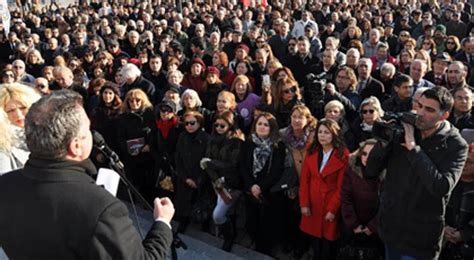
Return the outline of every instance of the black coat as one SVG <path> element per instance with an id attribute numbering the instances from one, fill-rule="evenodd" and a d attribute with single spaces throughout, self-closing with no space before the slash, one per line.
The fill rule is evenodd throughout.
<path id="1" fill-rule="evenodd" d="M 410 98 L 406 100 L 401 100 L 396 94 L 387 100 L 383 102 L 382 107 L 384 111 L 395 112 L 406 112 L 411 110 L 412 108 L 412 99 Z"/>
<path id="2" fill-rule="evenodd" d="M 144 138 L 146 144 L 148 144 L 153 151 L 156 147 L 156 131 L 155 118 L 152 109 L 146 109 L 138 113 L 131 112 L 122 114 L 118 119 L 117 136 L 117 141 L 119 145 L 121 155 L 126 161 L 130 161 L 137 162 L 148 160 L 152 157 L 151 153 L 141 153 L 136 156 L 132 156 L 128 153 L 127 140 L 139 138 Z"/>
<path id="3" fill-rule="evenodd" d="M 380 102 L 384 102 L 384 94 L 385 92 L 383 84 L 379 81 L 372 77 L 369 77 L 364 88 L 360 91 L 360 95 L 362 100 L 371 96 L 374 96 L 378 98 Z"/>
<path id="4" fill-rule="evenodd" d="M 24 168 L 5 175 L 0 178 L 0 230 L 0 243 L 10 259 L 165 259 L 172 241 L 172 233 L 170 228 L 162 222 L 155 221 L 143 242 L 129 217 L 129 213 L 126 206 L 119 200 L 102 188 L 96 185 L 94 180 L 88 175 L 96 171 L 89 161 L 84 161 L 80 163 L 71 161 L 47 161 L 30 157 Z"/>
<path id="5" fill-rule="evenodd" d="M 418 131 L 416 140 L 417 146 L 410 151 L 398 144 L 390 144 L 385 148 L 380 141 L 375 145 L 368 158 L 368 164 L 364 175 L 368 178 L 377 178 L 383 169 L 387 169 L 385 180 L 381 196 L 379 210 L 379 233 L 383 241 L 403 253 L 421 259 L 435 259 L 440 252 L 444 223 L 445 209 L 452 191 L 461 174 L 467 156 L 468 146 L 455 127 L 445 120 L 435 133 L 424 139 L 419 138 Z"/>
<path id="6" fill-rule="evenodd" d="M 125 82 L 121 87 L 123 91 L 122 99 L 124 99 L 127 92 L 132 89 L 136 89 L 136 88 L 140 89 L 146 93 L 149 100 L 152 103 L 156 101 L 156 89 L 154 84 L 142 76 L 140 76 L 131 84 L 130 85 Z"/>
<path id="7" fill-rule="evenodd" d="M 179 136 L 176 146 L 175 161 L 177 177 L 176 184 L 177 184 L 176 191 L 176 205 L 177 215 L 182 216 L 189 216 L 192 207 L 193 197 L 197 196 L 197 191 L 186 184 L 186 179 L 192 179 L 197 185 L 199 190 L 203 192 L 207 191 L 206 188 L 210 187 L 209 179 L 207 175 L 200 167 L 200 160 L 205 156 L 206 146 L 209 140 L 209 135 L 205 132 L 199 129 L 198 132 L 190 135 L 188 132 L 182 132 Z"/>
<path id="8" fill-rule="evenodd" d="M 259 186 L 264 196 L 269 193 L 271 188 L 280 180 L 283 172 L 286 152 L 284 142 L 279 142 L 273 146 L 273 150 L 271 154 L 271 158 L 268 158 L 266 163 L 262 170 L 254 176 L 253 173 L 253 161 L 254 163 L 253 153 L 257 145 L 250 138 L 242 145 L 239 163 L 240 173 L 243 179 L 245 191 L 250 191 L 251 187 L 255 184 Z"/>
<path id="9" fill-rule="evenodd" d="M 235 189 L 241 189 L 242 185 L 241 177 L 240 177 L 238 169 L 239 156 L 242 143 L 242 140 L 234 137 L 232 138 L 225 138 L 221 136 L 213 136 L 208 143 L 206 151 L 206 157 L 212 160 L 206 165 L 210 170 L 215 172 L 219 177 L 224 177 L 226 184 Z"/>
<path id="10" fill-rule="evenodd" d="M 319 62 L 319 58 L 310 53 L 304 59 L 298 54 L 294 56 L 289 57 L 287 61 L 285 61 L 285 66 L 287 66 L 293 73 L 295 78 L 300 86 L 305 86 L 307 85 L 307 81 L 306 76 L 310 73 L 314 73 L 311 69 L 316 66 L 317 66 Z"/>

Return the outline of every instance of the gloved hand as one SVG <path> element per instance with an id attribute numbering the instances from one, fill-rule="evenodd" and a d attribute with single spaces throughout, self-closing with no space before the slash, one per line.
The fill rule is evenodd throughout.
<path id="1" fill-rule="evenodd" d="M 200 165 L 201 169 L 205 170 L 207 167 L 207 163 L 211 161 L 211 159 L 206 157 L 204 158 L 202 158 L 200 162 Z"/>

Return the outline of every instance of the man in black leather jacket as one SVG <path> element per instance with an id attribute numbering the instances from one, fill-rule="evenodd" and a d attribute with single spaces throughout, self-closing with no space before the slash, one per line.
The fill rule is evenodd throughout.
<path id="1" fill-rule="evenodd" d="M 370 154 L 367 167 L 364 175 L 368 178 L 376 178 L 386 168 L 386 178 L 381 194 L 379 212 L 379 233 L 386 247 L 386 259 L 432 259 L 437 259 L 441 249 L 441 243 L 444 226 L 444 213 L 452 190 L 459 179 L 467 156 L 468 147 L 456 128 L 446 120 L 453 105 L 453 97 L 446 88 L 439 87 L 424 91 L 418 101 L 417 118 L 415 126 L 403 123 L 405 134 L 405 142 L 401 144 L 394 142 L 379 141 L 375 146 Z"/>

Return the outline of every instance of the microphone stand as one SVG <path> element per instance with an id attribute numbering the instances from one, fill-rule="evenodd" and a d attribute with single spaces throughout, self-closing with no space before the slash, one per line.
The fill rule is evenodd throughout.
<path id="1" fill-rule="evenodd" d="M 110 168 L 117 172 L 126 187 L 134 210 L 137 217 L 137 222 L 138 230 L 143 239 L 144 236 L 141 231 L 139 223 L 136 208 L 133 199 L 132 195 L 130 191 L 134 193 L 138 198 L 145 206 L 149 210 L 153 213 L 154 209 L 128 179 L 125 175 L 125 170 L 123 164 L 117 156 L 109 156 L 105 153 L 98 147 L 96 147 L 105 157 L 109 159 L 109 164 Z M 178 259 L 177 253 L 177 249 L 181 247 L 185 250 L 187 249 L 187 245 L 179 237 L 177 231 L 173 231 L 173 240 L 171 244 L 171 248 L 172 258 L 174 260 Z"/>

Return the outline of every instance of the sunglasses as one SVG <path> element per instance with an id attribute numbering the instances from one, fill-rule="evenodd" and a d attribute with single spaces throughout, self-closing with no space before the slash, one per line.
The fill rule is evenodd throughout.
<path id="1" fill-rule="evenodd" d="M 215 123 L 214 126 L 216 128 L 225 129 L 227 126 L 224 124 Z"/>
<path id="2" fill-rule="evenodd" d="M 193 126 L 198 122 L 196 121 L 186 121 L 184 122 L 185 126 Z"/>
<path id="3" fill-rule="evenodd" d="M 368 153 L 364 151 L 364 153 L 363 151 L 361 155 L 363 156 L 367 156 L 368 154 Z"/>
<path id="4" fill-rule="evenodd" d="M 296 46 L 296 44 L 290 43 L 289 42 L 288 46 Z"/>
<path id="5" fill-rule="evenodd" d="M 447 44 L 448 44 L 452 45 L 456 43 L 452 42 L 447 42 Z"/>
<path id="6" fill-rule="evenodd" d="M 376 111 L 372 109 L 366 109 L 368 110 L 365 109 L 361 111 L 363 112 L 361 113 L 366 114 L 368 113 L 372 114 Z"/>
<path id="7" fill-rule="evenodd" d="M 160 107 L 160 111 L 163 112 L 169 113 L 173 111 L 172 110 L 170 107 L 162 106 L 164 107 Z"/>
<path id="8" fill-rule="evenodd" d="M 283 91 L 285 94 L 296 93 L 296 87 L 291 87 L 291 88 L 283 90 Z"/>

